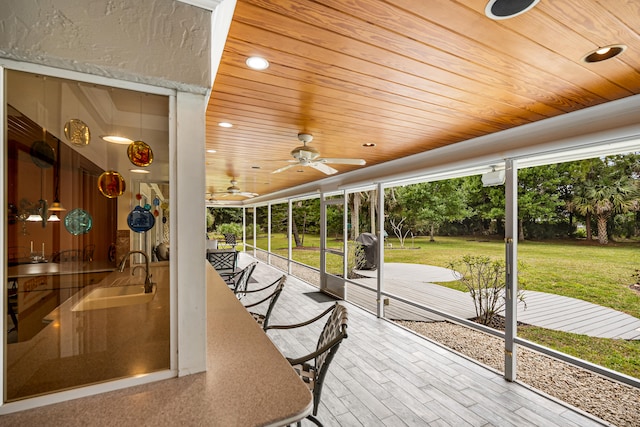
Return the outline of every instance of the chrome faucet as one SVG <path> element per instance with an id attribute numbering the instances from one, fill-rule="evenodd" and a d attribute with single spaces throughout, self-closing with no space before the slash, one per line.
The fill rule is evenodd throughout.
<path id="1" fill-rule="evenodd" d="M 133 254 L 140 254 L 144 256 L 145 260 L 145 274 L 144 293 L 151 293 L 153 288 L 151 280 L 151 274 L 149 274 L 149 256 L 143 251 L 137 250 L 129 251 L 122 259 L 118 268 L 120 272 L 123 272 L 127 259 Z M 132 268 L 132 274 L 133 276 L 135 271 L 138 267 L 142 268 L 142 266 L 138 265 Z"/>

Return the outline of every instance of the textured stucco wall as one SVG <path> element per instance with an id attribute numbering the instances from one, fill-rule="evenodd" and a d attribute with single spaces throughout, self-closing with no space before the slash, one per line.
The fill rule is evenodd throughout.
<path id="1" fill-rule="evenodd" d="M 211 86 L 211 11 L 206 10 L 173 0 L 0 0 L 0 56 L 21 61 L 37 63 L 71 70 L 162 86 L 190 92 L 203 93 Z"/>

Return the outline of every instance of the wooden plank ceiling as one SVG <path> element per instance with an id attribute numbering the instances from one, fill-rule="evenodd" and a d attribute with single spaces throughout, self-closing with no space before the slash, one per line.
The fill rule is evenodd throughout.
<path id="1" fill-rule="evenodd" d="M 367 166 L 331 165 L 341 173 L 372 165 L 640 93 L 640 0 L 543 0 L 527 13 L 505 20 L 493 20 L 484 15 L 487 0 L 238 0 L 207 112 L 207 148 L 217 152 L 207 155 L 207 192 L 224 192 L 234 178 L 240 191 L 265 194 L 327 177 L 311 167 L 297 166 L 276 174 L 272 171 L 290 164 L 291 150 L 300 145 L 296 134 L 303 132 L 315 136 L 311 143 L 325 158 L 365 158 Z M 621 43 L 628 47 L 619 57 L 598 63 L 584 63 L 582 57 L 596 48 Z M 269 60 L 271 66 L 262 72 L 249 69 L 245 64 L 246 58 L 255 54 Z M 239 200 L 243 198 L 217 194 L 215 200 Z M 219 127 L 218 122 L 231 122 L 232 128 Z"/>

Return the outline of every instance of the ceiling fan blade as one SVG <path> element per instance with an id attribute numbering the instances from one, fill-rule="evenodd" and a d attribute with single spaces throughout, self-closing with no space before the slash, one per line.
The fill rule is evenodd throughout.
<path id="1" fill-rule="evenodd" d="M 249 198 L 256 197 L 258 195 L 257 193 L 245 192 L 239 192 L 238 195 Z"/>
<path id="2" fill-rule="evenodd" d="M 367 162 L 363 159 L 347 158 L 319 158 L 321 159 L 316 159 L 316 162 L 320 162 L 324 164 L 335 164 L 356 165 L 365 165 L 366 163 Z"/>
<path id="3" fill-rule="evenodd" d="M 328 175 L 330 175 L 334 174 L 338 172 L 337 170 L 325 164 L 318 162 L 313 162 L 308 164 L 308 166 L 309 166 L 324 173 Z"/>
<path id="4" fill-rule="evenodd" d="M 291 164 L 280 168 L 276 170 L 272 171 L 272 173 L 279 173 L 284 171 L 295 166 L 297 166 L 297 161 L 296 164 Z"/>

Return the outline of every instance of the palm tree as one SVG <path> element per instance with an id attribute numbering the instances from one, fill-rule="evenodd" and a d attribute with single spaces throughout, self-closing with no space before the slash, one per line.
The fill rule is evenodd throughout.
<path id="1" fill-rule="evenodd" d="M 617 214 L 637 210 L 638 206 L 638 190 L 636 184 L 626 176 L 612 181 L 604 179 L 598 182 L 589 179 L 576 189 L 571 205 L 573 209 L 587 218 L 588 225 L 591 215 L 595 215 L 597 220 L 598 242 L 601 244 L 607 244 L 608 240 L 607 225 L 609 218 Z"/>

